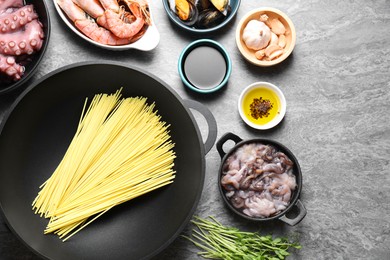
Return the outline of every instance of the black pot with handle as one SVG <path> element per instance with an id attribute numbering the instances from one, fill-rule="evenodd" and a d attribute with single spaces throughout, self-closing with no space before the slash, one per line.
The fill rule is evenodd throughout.
<path id="1" fill-rule="evenodd" d="M 221 195 L 226 205 L 236 214 L 248 220 L 261 222 L 278 219 L 288 224 L 293 226 L 299 223 L 306 215 L 306 210 L 299 198 L 302 188 L 302 173 L 298 161 L 291 151 L 281 143 L 268 139 L 254 139 L 244 140 L 232 133 L 226 133 L 216 142 L 216 147 L 221 158 L 221 165 L 219 169 L 218 184 Z M 296 178 L 296 182 L 297 186 L 291 195 L 290 204 L 283 210 L 275 215 L 268 217 L 261 218 L 259 217 L 250 217 L 234 207 L 225 195 L 226 191 L 222 188 L 221 180 L 223 176 L 223 167 L 227 159 L 239 148 L 246 144 L 250 144 L 252 143 L 261 143 L 265 145 L 271 145 L 288 156 L 294 164 L 293 169 L 293 173 Z M 227 152 L 224 151 L 223 147 L 228 141 L 232 141 L 236 144 Z M 296 208 L 298 212 L 295 217 L 290 218 L 286 216 L 289 211 L 293 210 L 293 208 Z"/>
<path id="2" fill-rule="evenodd" d="M 205 167 L 205 156 L 214 144 L 217 134 L 217 128 L 215 119 L 209 110 L 197 101 L 183 100 L 165 83 L 154 75 L 135 67 L 113 62 L 85 62 L 70 65 L 53 71 L 27 88 L 10 108 L 0 125 L 0 212 L 13 233 L 27 246 L 38 255 L 46 259 L 148 259 L 156 255 L 171 244 L 189 222 L 197 206 L 204 185 Z M 141 96 L 146 97 L 148 103 L 154 103 L 159 115 L 168 123 L 176 155 L 175 164 L 176 178 L 172 184 L 117 206 L 113 208 L 66 242 L 62 242 L 56 235 L 43 233 L 48 221 L 34 214 L 31 205 L 39 190 L 39 186 L 51 175 L 62 158 L 76 130 L 82 108 L 86 97 L 90 99 L 97 93 L 113 93 L 122 87 L 122 97 Z M 189 108 L 197 110 L 205 117 L 209 127 L 207 140 L 204 144 L 197 124 Z"/>

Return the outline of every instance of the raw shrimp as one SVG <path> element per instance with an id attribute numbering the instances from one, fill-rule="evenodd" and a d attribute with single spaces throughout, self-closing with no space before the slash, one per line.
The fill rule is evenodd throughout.
<path id="1" fill-rule="evenodd" d="M 86 13 L 79 7 L 70 0 L 57 0 L 58 4 L 61 8 L 74 23 L 77 28 L 88 37 L 93 40 L 100 43 L 108 45 L 122 45 L 130 43 L 130 39 L 121 39 L 116 36 L 106 29 L 101 27 L 92 20 L 88 18 Z"/>
<path id="2" fill-rule="evenodd" d="M 85 12 L 91 16 L 91 17 L 96 19 L 104 15 L 104 9 L 100 4 L 99 0 L 72 0 L 72 2 L 82 9 Z"/>
<path id="3" fill-rule="evenodd" d="M 117 13 L 109 9 L 105 11 L 106 20 L 110 31 L 115 35 L 120 38 L 130 38 L 137 34 L 144 26 L 145 22 L 141 8 L 139 4 L 134 2 L 130 2 L 129 7 L 130 10 L 137 19 L 131 23 L 127 23 L 121 18 L 125 15 L 125 11 L 122 7 L 118 14 Z"/>
<path id="4" fill-rule="evenodd" d="M 101 4 L 105 10 L 111 10 L 116 13 L 119 13 L 119 8 L 120 10 L 118 2 L 115 0 L 99 0 Z"/>

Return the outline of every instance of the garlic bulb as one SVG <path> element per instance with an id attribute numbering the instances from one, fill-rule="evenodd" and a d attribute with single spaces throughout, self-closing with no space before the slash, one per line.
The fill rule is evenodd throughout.
<path id="1" fill-rule="evenodd" d="M 255 50 L 259 50 L 265 48 L 268 44 L 271 38 L 271 31 L 269 27 L 265 25 L 266 24 L 262 22 L 257 20 L 250 20 L 244 29 L 242 38 L 248 48 Z"/>

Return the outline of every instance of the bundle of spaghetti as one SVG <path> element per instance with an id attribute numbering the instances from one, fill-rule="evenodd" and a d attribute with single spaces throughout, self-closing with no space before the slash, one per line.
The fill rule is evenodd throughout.
<path id="1" fill-rule="evenodd" d="M 173 150 L 174 144 L 171 139 L 168 129 L 169 125 L 162 121 L 153 104 L 148 105 L 145 98 L 140 97 L 132 98 L 121 98 L 120 90 L 113 94 L 96 94 L 87 109 L 88 100 L 86 100 L 76 132 L 63 158 L 49 179 L 41 185 L 40 190 L 32 205 L 35 213 L 50 219 L 44 233 L 55 233 L 65 241 L 113 207 L 171 183 L 175 179 L 174 162 L 175 154 Z"/>

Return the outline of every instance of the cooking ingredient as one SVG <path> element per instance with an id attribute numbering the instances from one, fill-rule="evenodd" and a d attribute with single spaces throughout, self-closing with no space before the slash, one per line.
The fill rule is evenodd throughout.
<path id="1" fill-rule="evenodd" d="M 217 10 L 211 9 L 206 9 L 202 11 L 199 14 L 198 20 L 196 24 L 197 28 L 205 29 L 214 27 L 221 23 L 225 18 L 226 17 Z"/>
<path id="2" fill-rule="evenodd" d="M 44 33 L 42 28 L 42 24 L 37 20 L 35 19 L 25 25 L 23 29 L 7 34 L 0 33 L 0 53 L 7 55 L 20 56 L 18 55 L 26 54 L 30 55 L 37 51 L 41 49 L 43 43 Z"/>
<path id="3" fill-rule="evenodd" d="M 6 10 L 10 8 L 21 8 L 24 4 L 23 5 L 23 0 L 1 0 L 0 3 L 0 13 L 2 13 Z"/>
<path id="4" fill-rule="evenodd" d="M 42 25 L 38 20 L 38 16 L 33 5 L 23 5 L 23 1 L 19 0 L 5 0 L 0 2 L 0 71 L 1 83 L 7 83 L 20 80 L 24 73 L 26 64 L 30 61 L 31 55 L 39 51 L 43 44 L 44 34 Z"/>
<path id="5" fill-rule="evenodd" d="M 91 39 L 99 43 L 109 45 L 120 45 L 129 44 L 131 41 L 131 39 L 123 39 L 116 37 L 113 33 L 108 30 L 104 28 L 99 26 L 94 20 L 88 18 L 84 10 L 79 7 L 70 0 L 57 0 L 58 4 L 61 8 L 74 23 L 76 27 L 84 34 Z"/>
<path id="6" fill-rule="evenodd" d="M 123 45 L 135 42 L 143 36 L 151 22 L 148 3 L 144 0 L 122 0 L 118 1 L 112 0 L 104 0 L 100 1 L 94 0 L 57 0 L 57 3 L 64 12 L 74 23 L 77 29 L 89 38 L 99 43 L 112 46 Z"/>
<path id="7" fill-rule="evenodd" d="M 249 91 L 245 96 L 243 100 L 242 109 L 247 119 L 253 123 L 263 125 L 268 123 L 274 119 L 279 113 L 281 108 L 281 104 L 279 99 L 276 93 L 272 90 L 268 88 L 264 87 L 258 87 Z M 266 118 L 263 113 L 261 117 L 259 116 L 256 118 L 252 116 L 252 107 L 253 102 L 256 98 L 260 100 L 270 102 L 268 103 L 273 106 L 267 110 L 267 114 Z"/>
<path id="8" fill-rule="evenodd" d="M 281 35 L 286 33 L 286 30 L 284 26 L 279 20 L 278 18 L 275 18 L 270 20 L 270 27 L 272 31 L 273 32 L 278 35 Z"/>
<path id="9" fill-rule="evenodd" d="M 215 6 L 217 10 L 221 12 L 222 14 L 226 16 L 227 15 L 227 11 L 229 2 L 228 0 L 210 0 L 211 3 Z"/>
<path id="10" fill-rule="evenodd" d="M 174 145 L 169 134 L 168 125 L 162 121 L 155 108 L 155 104 L 148 105 L 144 97 L 126 98 L 121 98 L 120 90 L 113 94 L 96 94 L 88 107 L 85 102 L 77 130 L 62 160 L 49 179 L 45 181 L 32 205 L 35 212 L 50 220 L 44 233 L 55 233 L 62 239 L 66 240 L 106 212 L 117 205 L 174 182 L 175 174 L 173 169 L 175 154 L 173 150 Z"/>
<path id="11" fill-rule="evenodd" d="M 280 35 L 278 39 L 278 45 L 282 48 L 284 48 L 286 45 L 286 39 L 285 35 Z"/>
<path id="12" fill-rule="evenodd" d="M 286 238 L 282 237 L 274 238 L 270 235 L 263 236 L 256 232 L 245 232 L 233 227 L 226 226 L 217 221 L 215 218 L 211 216 L 205 219 L 196 216 L 191 222 L 197 227 L 192 230 L 191 237 L 183 236 L 203 251 L 197 253 L 202 257 L 210 259 L 216 259 L 237 260 L 241 259 L 245 260 L 254 259 L 269 260 L 284 259 L 291 254 L 287 251 L 291 248 L 301 249 L 301 245 L 297 242 L 293 242 Z"/>
<path id="13" fill-rule="evenodd" d="M 221 185 L 225 191 L 225 196 L 236 209 L 248 216 L 253 217 L 266 218 L 277 214 L 286 209 L 290 202 L 292 194 L 296 187 L 296 179 L 293 170 L 294 163 L 289 159 L 287 155 L 277 149 L 272 145 L 254 142 L 245 144 L 237 148 L 226 160 L 222 169 Z"/>
<path id="14" fill-rule="evenodd" d="M 271 41 L 270 39 L 269 45 L 277 45 L 279 40 L 278 36 L 274 33 L 272 31 L 271 34 Z"/>
<path id="15" fill-rule="evenodd" d="M 263 49 L 255 52 L 255 56 L 258 60 L 262 60 L 265 56 L 265 50 Z"/>
<path id="16" fill-rule="evenodd" d="M 33 20 L 38 18 L 37 14 L 34 10 L 33 5 L 27 5 L 25 6 L 15 10 L 12 8 L 10 8 L 6 10 L 1 14 L 0 19 L 0 24 L 1 32 L 4 33 L 13 31 L 22 27 Z"/>
<path id="17" fill-rule="evenodd" d="M 266 58 L 268 58 L 268 60 L 272 60 L 272 59 L 277 57 L 283 54 L 283 48 L 282 48 L 278 45 L 268 45 L 265 51 Z"/>
<path id="18" fill-rule="evenodd" d="M 129 1 L 129 8 L 136 19 L 130 23 L 127 23 L 122 20 L 124 15 L 126 11 L 122 7 L 119 12 L 119 14 L 109 9 L 105 11 L 105 16 L 109 30 L 115 35 L 120 38 L 130 38 L 137 34 L 141 30 L 145 23 L 141 9 L 140 5 Z"/>
<path id="19" fill-rule="evenodd" d="M 265 48 L 268 44 L 271 38 L 271 32 L 269 27 L 265 25 L 266 24 L 262 22 L 257 20 L 250 20 L 244 29 L 243 32 L 242 38 L 248 48 L 255 50 L 259 50 Z"/>
<path id="20" fill-rule="evenodd" d="M 220 51 L 213 47 L 209 46 L 199 46 L 190 51 L 184 61 L 184 73 L 189 82 L 195 87 L 201 89 L 209 89 L 213 88 L 217 86 L 223 81 L 226 74 L 227 68 L 226 62 L 223 56 Z"/>
<path id="21" fill-rule="evenodd" d="M 286 34 L 290 33 L 289 32 L 281 21 L 277 18 L 270 18 L 267 14 L 263 13 L 259 16 L 259 20 L 250 20 L 246 26 L 243 31 L 242 38 L 246 46 L 250 49 L 255 51 L 254 55 L 258 60 L 262 60 L 271 61 L 276 59 L 284 54 L 284 49 L 287 44 Z M 261 26 L 262 30 L 263 31 L 259 31 Z M 263 33 L 267 31 L 267 34 Z"/>
<path id="22" fill-rule="evenodd" d="M 228 0 L 168 0 L 168 4 L 173 13 L 177 16 L 184 25 L 195 28 L 202 29 L 211 28 L 216 26 L 225 20 L 227 15 L 231 12 L 231 8 Z"/>
<path id="23" fill-rule="evenodd" d="M 256 119 L 264 117 L 268 117 L 270 115 L 269 111 L 271 110 L 273 106 L 270 100 L 265 99 L 265 100 L 261 97 L 259 98 L 257 98 L 253 99 L 253 101 L 250 106 L 251 116 Z"/>
<path id="24" fill-rule="evenodd" d="M 22 76 L 25 70 L 24 66 L 22 66 L 17 63 L 16 62 L 14 57 L 12 56 L 5 56 L 1 54 L 0 55 L 0 74 L 2 74 L 2 73 L 8 77 L 9 77 L 15 80 L 19 80 Z"/>

